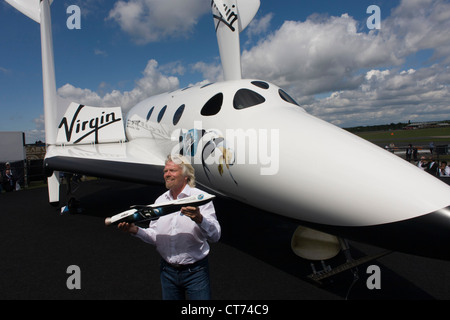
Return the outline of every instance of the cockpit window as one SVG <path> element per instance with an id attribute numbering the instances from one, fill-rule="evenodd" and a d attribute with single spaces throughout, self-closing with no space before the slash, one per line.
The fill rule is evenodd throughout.
<path id="1" fill-rule="evenodd" d="M 265 102 L 265 98 L 259 94 L 251 90 L 247 89 L 241 89 L 236 92 L 236 93 L 234 97 L 233 104 L 234 108 L 239 110 L 254 106 Z"/>
<path id="2" fill-rule="evenodd" d="M 281 89 L 279 89 L 279 94 L 282 99 L 289 103 L 291 103 L 298 106 L 300 105 L 291 97 L 284 91 Z"/>
<path id="3" fill-rule="evenodd" d="M 164 106 L 161 110 L 158 115 L 157 122 L 160 123 L 162 119 L 167 108 L 167 104 L 166 106 Z"/>
<path id="4" fill-rule="evenodd" d="M 175 113 L 173 119 L 173 124 L 174 126 L 178 124 L 179 120 L 180 120 L 185 108 L 185 104 L 184 104 L 180 106 Z"/>
<path id="5" fill-rule="evenodd" d="M 209 100 L 208 101 L 203 107 L 201 111 L 201 115 L 206 116 L 212 116 L 217 114 L 221 109 L 221 107 L 223 103 L 223 95 L 222 93 L 218 93 Z"/>
<path id="6" fill-rule="evenodd" d="M 267 89 L 269 88 L 269 84 L 267 82 L 259 81 L 252 81 L 251 83 L 256 86 L 263 89 Z"/>

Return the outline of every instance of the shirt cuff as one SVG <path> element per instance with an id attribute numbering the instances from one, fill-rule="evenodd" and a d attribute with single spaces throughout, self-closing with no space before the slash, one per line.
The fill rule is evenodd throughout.
<path id="1" fill-rule="evenodd" d="M 138 232 L 135 234 L 131 234 L 132 236 L 142 239 L 146 236 L 146 233 L 142 228 L 138 227 Z"/>

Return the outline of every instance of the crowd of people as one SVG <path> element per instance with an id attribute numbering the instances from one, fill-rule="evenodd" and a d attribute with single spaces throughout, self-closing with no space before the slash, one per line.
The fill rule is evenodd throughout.
<path id="1" fill-rule="evenodd" d="M 450 168 L 446 160 L 440 161 L 434 160 L 433 156 L 434 146 L 431 142 L 430 145 L 430 155 L 421 156 L 419 160 L 417 158 L 417 148 L 413 147 L 410 143 L 406 149 L 406 154 L 405 159 L 410 162 L 412 161 L 417 162 L 417 166 L 421 169 L 435 176 L 440 177 L 450 177 Z"/>
<path id="2" fill-rule="evenodd" d="M 417 166 L 421 169 L 433 175 L 440 177 L 450 177 L 450 168 L 448 165 L 447 161 L 436 161 L 430 156 L 422 156 L 418 162 L 417 161 Z"/>

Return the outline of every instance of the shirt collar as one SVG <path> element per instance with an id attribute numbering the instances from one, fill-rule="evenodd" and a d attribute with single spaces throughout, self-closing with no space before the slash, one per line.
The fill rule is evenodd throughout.
<path id="1" fill-rule="evenodd" d="M 191 195 L 191 188 L 187 183 L 186 185 L 179 195 L 178 198 L 183 198 L 187 197 Z"/>
<path id="2" fill-rule="evenodd" d="M 191 191 L 192 189 L 187 183 L 186 185 L 180 193 L 177 198 L 179 199 L 189 197 L 191 195 Z M 169 189 L 166 194 L 166 198 L 170 200 L 175 200 L 177 199 L 173 199 L 171 193 Z"/>

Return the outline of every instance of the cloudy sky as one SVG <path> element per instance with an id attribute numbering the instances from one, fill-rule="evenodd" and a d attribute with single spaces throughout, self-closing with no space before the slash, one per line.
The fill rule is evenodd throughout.
<path id="1" fill-rule="evenodd" d="M 283 87 L 311 114 L 341 127 L 381 124 L 396 122 L 440 120 L 450 119 L 450 2 L 441 0 L 372 0 L 324 1 L 261 0 L 261 7 L 255 19 L 241 35 L 243 77 L 263 79 Z M 125 111 L 146 97 L 204 81 L 221 81 L 222 73 L 210 9 L 210 0 L 55 0 L 52 6 L 52 15 L 57 87 L 61 104 L 70 100 L 94 106 L 122 106 Z M 39 25 L 0 0 L 0 131 L 25 131 L 28 144 L 44 137 Z M 78 5 L 81 13 L 81 29 L 69 29 L 66 24 L 73 14 L 66 9 L 72 5 Z M 370 29 L 367 24 L 374 12 L 367 10 L 373 4 L 381 9 L 380 29 Z"/>

